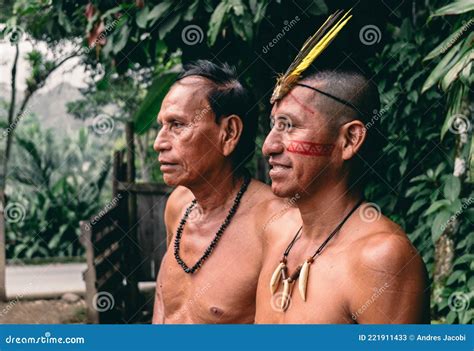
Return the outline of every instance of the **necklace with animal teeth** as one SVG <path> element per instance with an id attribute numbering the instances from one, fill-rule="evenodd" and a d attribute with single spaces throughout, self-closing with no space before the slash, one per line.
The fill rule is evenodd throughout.
<path id="1" fill-rule="evenodd" d="M 283 254 L 283 256 L 279 264 L 272 275 L 270 282 L 270 290 L 273 297 L 281 282 L 283 283 L 283 289 L 281 297 L 280 309 L 285 312 L 289 306 L 290 298 L 293 288 L 294 283 L 299 279 L 298 284 L 298 289 L 302 299 L 306 302 L 306 292 L 310 266 L 314 261 L 316 257 L 320 255 L 322 251 L 328 243 L 340 230 L 345 223 L 349 218 L 363 202 L 365 200 L 360 200 L 329 235 L 325 241 L 321 244 L 314 254 L 306 259 L 303 264 L 298 265 L 295 271 L 290 276 L 288 272 L 287 261 L 288 255 L 296 241 L 300 238 L 302 227 L 299 228 L 299 229 Z"/>

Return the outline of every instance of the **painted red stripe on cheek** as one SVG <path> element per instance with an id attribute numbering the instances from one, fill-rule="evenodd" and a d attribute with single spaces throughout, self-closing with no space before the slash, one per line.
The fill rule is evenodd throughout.
<path id="1" fill-rule="evenodd" d="M 299 154 L 307 156 L 330 156 L 334 148 L 334 144 L 326 144 L 316 143 L 305 141 L 300 141 L 292 140 L 287 147 L 287 151 L 293 153 Z"/>

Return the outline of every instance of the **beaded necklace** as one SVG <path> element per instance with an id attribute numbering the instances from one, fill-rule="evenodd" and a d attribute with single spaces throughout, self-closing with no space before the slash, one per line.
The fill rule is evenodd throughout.
<path id="1" fill-rule="evenodd" d="M 247 173 L 244 177 L 244 181 L 234 200 L 234 203 L 224 221 L 216 233 L 214 238 L 201 257 L 194 266 L 188 267 L 184 261 L 181 258 L 179 253 L 180 249 L 180 243 L 183 230 L 189 215 L 198 202 L 195 198 L 187 208 L 183 217 L 180 221 L 176 234 L 174 244 L 174 255 L 179 265 L 183 268 L 184 272 L 191 274 L 198 270 L 213 251 L 237 210 L 239 206 L 241 198 L 247 189 L 251 179 Z"/>

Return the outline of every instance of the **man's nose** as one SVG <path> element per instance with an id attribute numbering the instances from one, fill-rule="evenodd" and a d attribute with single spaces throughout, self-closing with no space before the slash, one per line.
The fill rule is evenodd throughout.
<path id="1" fill-rule="evenodd" d="M 263 145 L 262 150 L 264 156 L 271 156 L 275 154 L 279 154 L 283 152 L 284 150 L 284 145 L 281 139 L 281 134 L 278 130 L 272 129 L 267 136 Z"/>
<path id="2" fill-rule="evenodd" d="M 166 132 L 164 127 L 162 127 L 159 131 L 156 138 L 154 143 L 153 148 L 157 153 L 167 150 L 171 149 L 171 145 L 166 135 Z"/>

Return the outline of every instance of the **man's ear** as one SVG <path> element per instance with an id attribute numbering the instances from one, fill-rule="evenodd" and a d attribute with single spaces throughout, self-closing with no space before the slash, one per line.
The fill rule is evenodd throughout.
<path id="1" fill-rule="evenodd" d="M 221 130 L 221 138 L 223 155 L 226 156 L 230 155 L 235 149 L 242 133 L 243 128 L 243 124 L 241 118 L 234 114 L 228 116 L 222 117 L 220 122 Z"/>
<path id="2" fill-rule="evenodd" d="M 352 158 L 360 149 L 366 138 L 366 133 L 367 131 L 365 125 L 359 120 L 355 120 L 345 124 L 341 127 L 341 131 L 343 139 L 342 156 L 343 160 L 348 160 Z"/>

